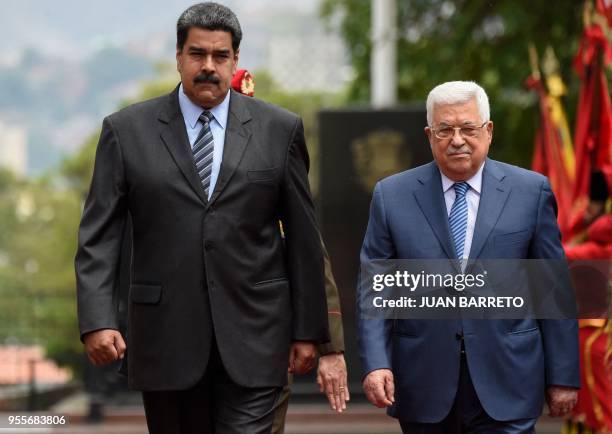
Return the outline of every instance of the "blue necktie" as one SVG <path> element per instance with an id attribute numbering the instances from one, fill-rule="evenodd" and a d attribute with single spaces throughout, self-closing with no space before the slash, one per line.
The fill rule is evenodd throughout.
<path id="1" fill-rule="evenodd" d="M 198 119 L 204 124 L 193 146 L 192 150 L 194 157 L 197 170 L 207 198 L 209 192 L 212 169 L 213 154 L 214 144 L 212 132 L 210 127 L 210 123 L 214 117 L 211 112 L 204 110 Z"/>
<path id="2" fill-rule="evenodd" d="M 450 229 L 454 247 L 458 259 L 463 258 L 463 253 L 466 235 L 468 214 L 468 209 L 466 197 L 466 194 L 469 189 L 469 185 L 465 182 L 454 183 L 454 188 L 456 196 L 450 212 L 449 221 Z"/>

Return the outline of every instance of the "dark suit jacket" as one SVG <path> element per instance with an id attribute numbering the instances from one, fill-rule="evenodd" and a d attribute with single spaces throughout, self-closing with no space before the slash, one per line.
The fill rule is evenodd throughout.
<path id="1" fill-rule="evenodd" d="M 409 422 L 434 423 L 443 419 L 451 409 L 457 391 L 460 368 L 458 333 L 463 332 L 467 361 L 474 386 L 483 407 L 490 416 L 497 420 L 510 420 L 539 417 L 543 407 L 545 386 L 554 385 L 579 387 L 577 320 L 542 320 L 530 319 L 496 320 L 363 320 L 357 312 L 360 352 L 365 374 L 376 369 L 392 369 L 394 373 L 396 405 L 389 410 L 391 415 Z M 556 203 L 548 182 L 544 176 L 514 166 L 487 159 L 484 168 L 481 194 L 470 254 L 471 259 L 564 259 L 556 217 Z M 454 258 L 439 169 L 433 162 L 386 178 L 377 184 L 374 191 L 368 226 L 361 253 L 362 263 L 378 258 L 413 259 L 435 259 Z M 569 274 L 559 275 L 558 279 L 569 279 Z"/>
<path id="2" fill-rule="evenodd" d="M 248 387 L 280 386 L 286 383 L 289 346 L 293 340 L 324 342 L 328 340 L 322 252 L 307 179 L 308 159 L 301 120 L 290 112 L 232 91 L 221 171 L 209 202 L 197 174 L 178 101 L 178 86 L 171 94 L 125 108 L 105 118 L 96 156 L 94 175 L 81 222 L 76 265 L 80 335 L 103 328 L 117 328 L 116 296 L 119 253 L 123 228 L 129 212 L 133 223 L 130 299 L 127 337 L 129 386 L 142 390 L 180 390 L 194 385 L 204 373 L 214 338 L 226 369 L 234 381 Z M 282 220 L 287 241 L 283 247 L 277 220 Z"/>

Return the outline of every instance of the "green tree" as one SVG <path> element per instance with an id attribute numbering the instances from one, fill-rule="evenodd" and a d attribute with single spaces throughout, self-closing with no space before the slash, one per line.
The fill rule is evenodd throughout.
<path id="1" fill-rule="evenodd" d="M 0 173 L 0 303 L 3 314 L 0 319 L 0 341 L 18 342 L 24 344 L 41 344 L 46 347 L 48 355 L 63 362 L 72 362 L 78 343 L 76 328 L 74 286 L 74 271 L 72 265 L 76 243 L 75 229 L 80 213 L 80 201 L 73 191 L 56 185 L 52 177 L 44 177 L 34 180 L 19 180 L 5 173 Z"/>
<path id="2" fill-rule="evenodd" d="M 398 4 L 398 95 L 401 102 L 425 100 L 429 89 L 442 82 L 453 80 L 474 80 L 484 86 L 491 100 L 492 118 L 495 122 L 495 136 L 491 152 L 498 158 L 526 166 L 530 164 L 532 143 L 538 121 L 536 99 L 523 87 L 523 81 L 531 72 L 527 50 L 528 43 L 533 42 L 541 54 L 548 45 L 553 47 L 559 60 L 561 74 L 569 88 L 569 94 L 565 102 L 571 113 L 576 104 L 578 81 L 571 68 L 572 59 L 576 51 L 582 27 L 581 18 L 582 2 L 574 0 L 550 2 L 538 0 L 507 0 L 485 1 L 455 0 L 399 0 Z M 372 45 L 370 39 L 370 0 L 323 0 L 320 14 L 329 26 L 337 26 L 348 47 L 355 72 L 355 78 L 349 89 L 348 97 L 351 102 L 368 102 L 370 74 L 369 64 Z"/>

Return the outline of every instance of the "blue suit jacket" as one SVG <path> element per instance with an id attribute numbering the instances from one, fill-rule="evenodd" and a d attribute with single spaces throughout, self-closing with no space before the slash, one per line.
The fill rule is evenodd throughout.
<path id="1" fill-rule="evenodd" d="M 468 366 L 475 389 L 486 412 L 496 420 L 509 420 L 538 417 L 543 409 L 545 388 L 550 385 L 579 386 L 578 349 L 578 329 L 576 320 L 402 320 L 362 319 L 357 305 L 358 336 L 364 375 L 374 370 L 383 368 L 392 369 L 395 380 L 395 405 L 388 410 L 390 415 L 409 422 L 433 423 L 441 421 L 450 411 L 458 386 L 460 357 L 460 342 L 455 335 L 463 330 Z M 470 259 L 517 258 L 564 258 L 556 216 L 556 203 L 547 179 L 539 174 L 487 158 L 484 169 L 482 189 L 470 255 Z M 389 177 L 379 182 L 374 189 L 369 221 L 361 252 L 361 262 L 373 259 L 429 259 L 454 258 L 439 169 L 434 162 Z"/>

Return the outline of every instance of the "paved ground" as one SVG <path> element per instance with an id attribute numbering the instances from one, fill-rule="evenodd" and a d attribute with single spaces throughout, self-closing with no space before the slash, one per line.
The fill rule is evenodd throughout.
<path id="1" fill-rule="evenodd" d="M 290 405 L 286 429 L 286 434 L 373 434 L 400 433 L 399 427 L 396 421 L 388 417 L 383 411 L 365 403 L 351 403 L 347 412 L 340 414 L 332 413 L 327 406 L 320 404 L 294 404 Z M 4 428 L 8 413 L 0 413 L 0 433 L 31 434 L 35 433 L 96 434 L 147 434 L 143 408 L 134 405 L 108 408 L 104 411 L 107 416 L 104 423 L 92 425 L 85 423 L 84 417 L 87 407 L 87 399 L 84 394 L 78 394 L 58 405 L 52 410 L 54 414 L 69 414 L 69 422 L 68 426 L 57 428 L 40 428 L 36 429 L 24 428 Z M 538 426 L 537 434 L 556 434 L 561 432 L 560 423 L 543 417 Z"/>
<path id="2" fill-rule="evenodd" d="M 286 433 L 291 434 L 364 434 L 400 433 L 398 424 L 383 413 L 360 404 L 352 407 L 348 412 L 341 415 L 332 414 L 321 406 L 304 405 L 294 406 L 288 417 Z M 112 413 L 103 424 L 88 425 L 84 423 L 82 417 L 78 416 L 72 417 L 68 426 L 60 428 L 40 428 L 36 429 L 24 428 L 0 429 L 0 433 L 32 434 L 37 433 L 94 434 L 147 434 L 143 413 L 132 410 Z M 538 426 L 537 433 L 542 434 L 560 433 L 560 425 L 556 422 L 543 420 Z"/>

